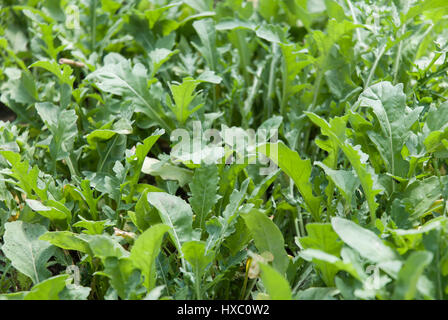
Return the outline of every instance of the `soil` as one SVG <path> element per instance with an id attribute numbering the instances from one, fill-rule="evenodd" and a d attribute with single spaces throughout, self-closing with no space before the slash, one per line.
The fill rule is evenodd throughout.
<path id="1" fill-rule="evenodd" d="M 17 116 L 16 115 L 16 114 L 2 103 L 0 101 L 0 121 L 11 121 L 11 122 L 15 120 Z"/>

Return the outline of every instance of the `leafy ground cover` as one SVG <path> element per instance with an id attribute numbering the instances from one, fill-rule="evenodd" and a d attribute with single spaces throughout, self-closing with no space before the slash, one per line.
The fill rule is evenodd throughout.
<path id="1" fill-rule="evenodd" d="M 284 0 L 197 0 L 171 1 L 79 0 L 3 0 L 0 5 L 0 232 L 0 299 L 444 299 L 448 297 L 447 159 L 448 155 L 448 3 L 444 0 Z M 210 143 L 216 128 L 223 141 Z M 255 137 L 256 143 L 237 144 Z"/>

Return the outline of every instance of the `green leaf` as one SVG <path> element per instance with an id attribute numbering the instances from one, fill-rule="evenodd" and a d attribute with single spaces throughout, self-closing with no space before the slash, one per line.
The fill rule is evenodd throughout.
<path id="1" fill-rule="evenodd" d="M 75 250 L 84 253 L 91 253 L 89 245 L 85 240 L 81 239 L 74 233 L 67 231 L 56 231 L 52 232 L 47 232 L 38 238 L 41 240 L 46 241 L 57 247 L 68 250 Z"/>
<path id="2" fill-rule="evenodd" d="M 315 30 L 311 33 L 312 37 L 315 42 L 320 54 L 317 60 L 318 65 L 321 70 L 328 70 L 333 67 L 332 63 L 332 59 L 331 50 L 334 45 L 340 41 L 340 39 L 347 35 L 350 37 L 354 29 L 359 27 L 359 25 L 356 25 L 346 19 L 341 22 L 337 22 L 334 18 L 328 21 L 327 30 L 328 34 L 324 34 L 321 30 Z"/>
<path id="3" fill-rule="evenodd" d="M 61 1 L 59 0 L 46 0 L 44 4 L 44 12 L 48 12 L 49 16 L 58 21 L 64 22 L 66 18 L 65 13 L 61 7 Z"/>
<path id="4" fill-rule="evenodd" d="M 335 300 L 337 299 L 333 297 L 339 293 L 339 290 L 334 288 L 320 287 L 313 287 L 306 289 L 307 290 L 300 291 L 295 295 L 295 299 L 298 300 Z"/>
<path id="5" fill-rule="evenodd" d="M 327 278 L 326 283 L 334 285 L 335 281 L 334 276 L 337 272 L 341 271 L 345 271 L 352 275 L 355 278 L 359 280 L 360 276 L 355 268 L 352 263 L 347 263 L 337 257 L 333 255 L 317 249 L 305 249 L 298 254 L 303 258 L 308 261 L 312 261 L 316 264 L 321 266 L 325 266 L 324 273 L 327 277 L 329 276 L 333 276 L 333 278 Z"/>
<path id="6" fill-rule="evenodd" d="M 78 131 L 76 123 L 78 118 L 74 110 L 62 110 L 50 102 L 36 103 L 36 109 L 39 115 L 51 132 L 52 133 L 51 142 L 49 146 L 51 155 L 54 161 L 65 159 L 68 157 L 73 149 L 75 138 L 77 137 Z"/>
<path id="7" fill-rule="evenodd" d="M 336 117 L 330 120 L 330 123 L 315 114 L 307 111 L 306 114 L 312 121 L 314 123 L 321 128 L 321 132 L 328 137 L 342 150 L 354 169 L 360 181 L 368 204 L 371 217 L 371 223 L 373 224 L 376 218 L 376 210 L 378 206 L 374 197 L 384 189 L 379 185 L 377 176 L 371 167 L 367 162 L 368 156 L 360 150 L 360 146 L 353 147 L 346 136 L 346 129 L 347 115 L 343 117 Z"/>
<path id="8" fill-rule="evenodd" d="M 192 182 L 189 184 L 192 195 L 189 200 L 191 206 L 196 216 L 194 226 L 198 227 L 202 229 L 205 225 L 205 221 L 209 213 L 220 197 L 217 194 L 218 185 L 219 179 L 218 170 L 216 165 L 204 165 L 195 170 Z"/>
<path id="9" fill-rule="evenodd" d="M 196 298 L 201 301 L 202 298 L 201 286 L 202 284 L 202 278 L 207 268 L 213 261 L 215 255 L 214 251 L 206 249 L 206 243 L 202 241 L 189 241 L 184 243 L 182 247 L 182 251 L 184 255 L 184 258 L 188 261 L 192 268 L 194 276 L 194 280 L 196 293 Z"/>
<path id="10" fill-rule="evenodd" d="M 235 230 L 235 226 L 238 220 L 240 207 L 246 197 L 246 193 L 250 180 L 248 177 L 241 185 L 240 190 L 234 189 L 231 194 L 228 203 L 223 212 L 221 216 L 211 218 L 207 223 L 206 226 L 207 231 L 210 235 L 207 241 L 207 251 L 211 248 L 218 248 Z M 239 243 L 239 245 L 244 245 L 244 243 Z"/>
<path id="11" fill-rule="evenodd" d="M 155 287 L 156 281 L 156 275 L 155 260 L 160 251 L 160 247 L 165 233 L 169 231 L 170 227 L 162 224 L 158 224 L 151 227 L 139 236 L 135 242 L 131 250 L 130 257 L 136 267 L 140 269 L 142 274 L 144 277 L 144 286 L 150 291 Z"/>
<path id="12" fill-rule="evenodd" d="M 378 263 L 397 259 L 397 256 L 394 250 L 384 244 L 372 231 L 365 229 L 353 222 L 349 220 L 337 217 L 333 217 L 332 220 L 332 226 L 334 230 L 345 243 L 357 251 L 358 251 L 361 256 L 373 262 Z"/>
<path id="13" fill-rule="evenodd" d="M 156 208 L 159 212 L 162 222 L 170 227 L 169 233 L 172 240 L 179 252 L 181 252 L 182 244 L 188 241 L 197 240 L 198 236 L 193 231 L 192 223 L 193 221 L 192 217 L 193 213 L 190 206 L 182 199 L 167 193 L 157 192 L 152 192 L 148 194 L 148 202 Z"/>
<path id="14" fill-rule="evenodd" d="M 113 138 L 104 143 L 98 143 L 96 146 L 97 151 L 100 159 L 97 163 L 97 169 L 98 178 L 105 174 L 107 177 L 109 172 L 110 173 L 114 172 L 115 173 L 112 178 L 115 182 L 120 184 L 125 181 L 120 180 L 116 177 L 115 166 L 122 166 L 121 162 L 124 157 L 126 150 L 127 136 L 120 134 L 116 134 Z M 93 184 L 95 180 L 94 178 L 88 175 L 83 172 L 88 180 Z"/>
<path id="15" fill-rule="evenodd" d="M 104 276 L 109 277 L 111 286 L 116 290 L 120 298 L 126 300 L 130 299 L 132 300 L 136 300 L 138 295 L 138 289 L 141 282 L 141 275 L 140 270 L 136 269 L 131 259 L 126 257 L 120 258 L 113 256 L 108 256 L 104 261 L 104 271 L 95 273 Z"/>
<path id="16" fill-rule="evenodd" d="M 197 33 L 201 41 L 202 46 L 198 46 L 193 44 L 205 59 L 209 67 L 213 71 L 217 71 L 218 57 L 218 53 L 216 43 L 216 39 L 215 28 L 214 23 L 212 19 L 201 19 L 193 22 L 193 26 Z"/>
<path id="17" fill-rule="evenodd" d="M 213 9 L 213 2 L 209 0 L 185 0 L 184 2 L 196 10 L 200 12 L 205 11 L 209 11 Z"/>
<path id="18" fill-rule="evenodd" d="M 91 250 L 95 257 L 100 257 L 104 262 L 106 258 L 110 257 L 114 257 L 119 258 L 128 256 L 129 254 L 118 242 L 114 240 L 108 235 L 92 235 L 82 234 L 78 236 L 80 238 L 89 244 Z"/>
<path id="19" fill-rule="evenodd" d="M 444 102 L 446 103 L 442 103 L 438 108 L 432 107 L 430 108 L 427 114 L 426 120 L 424 125 L 427 129 L 429 131 L 436 131 L 445 129 L 448 125 L 448 102 Z"/>
<path id="20" fill-rule="evenodd" d="M 210 83 L 217 84 L 221 83 L 222 79 L 219 75 L 215 74 L 215 72 L 213 71 L 207 70 L 203 72 L 202 72 L 198 78 L 197 77 L 197 81 Z"/>
<path id="21" fill-rule="evenodd" d="M 339 241 L 338 235 L 333 231 L 331 224 L 327 223 L 326 224 L 318 223 L 310 223 L 306 225 L 307 236 L 299 239 L 300 244 L 306 249 L 310 248 L 313 249 L 318 249 L 333 255 L 339 256 L 343 243 Z"/>
<path id="22" fill-rule="evenodd" d="M 437 254 L 437 250 L 438 241 L 433 239 L 432 236 L 437 233 L 431 233 L 430 231 L 440 230 L 441 228 L 440 218 L 436 219 L 432 219 L 417 229 L 395 229 L 390 231 L 394 238 L 394 242 L 396 243 L 397 251 L 403 256 L 408 250 L 413 249 L 419 249 L 422 244 L 422 240 L 432 239 L 426 243 L 431 243 L 432 250 L 431 251 L 435 254 Z M 436 248 L 432 247 L 435 246 Z"/>
<path id="23" fill-rule="evenodd" d="M 303 89 L 307 85 L 299 85 L 297 79 L 298 75 L 302 72 L 302 70 L 313 62 L 311 57 L 302 53 L 299 53 L 299 49 L 297 45 L 290 43 L 286 44 L 284 43 L 280 43 L 281 52 L 283 57 L 282 62 L 282 104 L 284 107 L 287 103 L 289 98 Z"/>
<path id="24" fill-rule="evenodd" d="M 178 50 L 172 51 L 165 48 L 156 48 L 148 54 L 151 61 L 152 65 L 150 78 L 154 77 L 155 75 L 163 64 L 167 61 L 175 54 L 179 51 Z"/>
<path id="25" fill-rule="evenodd" d="M 55 61 L 37 61 L 29 66 L 30 68 L 33 67 L 39 67 L 44 69 L 56 75 L 62 85 L 64 83 L 70 85 L 68 86 L 73 87 L 73 83 L 75 79 L 75 78 L 71 76 L 73 72 L 72 68 L 65 64 L 61 66 Z"/>
<path id="26" fill-rule="evenodd" d="M 171 83 L 169 86 L 171 92 L 174 100 L 174 106 L 170 100 L 167 101 L 168 106 L 170 107 L 176 117 L 177 121 L 181 124 L 184 124 L 187 119 L 195 112 L 205 105 L 202 103 L 196 103 L 192 108 L 190 106 L 197 96 L 197 93 L 194 93 L 197 86 L 202 82 L 210 82 L 216 84 L 220 83 L 222 79 L 219 77 L 212 71 L 206 70 L 208 71 L 203 72 L 200 77 L 196 80 L 191 77 L 187 77 L 183 79 L 181 84 Z"/>
<path id="27" fill-rule="evenodd" d="M 24 299 L 29 291 L 22 291 L 13 293 L 5 294 L 0 294 L 0 300 L 24 300 Z"/>
<path id="28" fill-rule="evenodd" d="M 86 137 L 87 142 L 90 146 L 94 147 L 97 145 L 97 141 L 105 141 L 110 139 L 116 135 L 118 133 L 114 130 L 104 129 L 98 129 L 89 133 Z"/>
<path id="29" fill-rule="evenodd" d="M 283 275 L 288 267 L 289 261 L 287 254 L 284 247 L 284 241 L 282 233 L 272 220 L 270 220 L 267 216 L 256 209 L 252 209 L 252 210 L 241 215 L 253 237 L 255 245 L 260 253 L 269 252 L 273 254 L 274 258 L 272 265 L 279 273 Z"/>
<path id="30" fill-rule="evenodd" d="M 89 75 L 86 79 L 91 80 L 95 80 L 95 83 L 102 91 L 125 97 L 130 97 L 137 105 L 137 111 L 145 113 L 150 118 L 163 128 L 169 130 L 170 126 L 163 117 L 163 111 L 159 105 L 151 98 L 147 83 L 148 77 L 146 68 L 140 63 L 135 64 L 132 68 L 129 61 L 116 53 L 109 53 L 104 59 L 105 65 Z"/>
<path id="31" fill-rule="evenodd" d="M 245 248 L 252 238 L 248 229 L 244 221 L 241 217 L 237 217 L 234 221 L 231 226 L 234 231 L 229 235 L 224 235 L 225 239 L 223 245 L 229 249 L 232 256 L 236 256 L 241 250 Z"/>
<path id="32" fill-rule="evenodd" d="M 20 188 L 24 191 L 29 199 L 35 198 L 33 191 L 37 195 L 43 200 L 47 199 L 47 194 L 45 189 L 43 190 L 38 187 L 38 180 L 39 170 L 36 164 L 30 171 L 29 166 L 29 161 L 25 160 L 21 162 L 21 158 L 20 154 L 9 151 L 0 151 L 1 155 L 10 162 L 12 168 L 11 169 L 12 173 L 6 173 L 18 180 L 17 185 Z"/>
<path id="33" fill-rule="evenodd" d="M 381 82 L 367 88 L 359 97 L 358 102 L 361 107 L 370 107 L 376 116 L 380 128 L 368 132 L 369 137 L 377 148 L 386 165 L 387 171 L 395 176 L 406 177 L 410 165 L 402 158 L 401 151 L 410 134 L 411 126 L 416 122 L 423 107 L 418 107 L 413 110 L 406 106 L 406 97 L 403 91 L 403 84 L 398 84 L 394 86 L 389 82 Z"/>
<path id="34" fill-rule="evenodd" d="M 273 6 L 277 7 L 279 5 L 288 13 L 292 16 L 293 22 L 300 21 L 308 32 L 312 31 L 311 30 L 311 25 L 313 22 L 313 16 L 312 12 L 309 12 L 310 5 L 306 2 L 302 1 L 286 1 L 277 3 L 277 1 L 273 0 L 265 0 L 260 2 L 260 10 L 262 10 L 262 14 L 265 18 L 270 17 L 273 11 L 269 10 Z M 265 6 L 269 3 L 270 5 Z"/>
<path id="35" fill-rule="evenodd" d="M 60 301 L 61 300 L 87 300 L 89 295 L 91 291 L 91 287 L 84 287 L 79 285 L 73 284 L 66 284 L 66 286 L 59 294 Z"/>
<path id="36" fill-rule="evenodd" d="M 285 31 L 281 26 L 277 25 L 262 25 L 256 28 L 256 35 L 261 38 L 267 41 L 277 43 L 285 42 Z"/>
<path id="37" fill-rule="evenodd" d="M 425 137 L 424 144 L 426 149 L 428 153 L 434 153 L 435 157 L 440 158 L 447 158 L 447 154 L 448 146 L 447 148 L 448 134 L 448 128 L 445 128 L 445 130 L 441 130 L 430 132 L 426 138 Z"/>
<path id="38" fill-rule="evenodd" d="M 56 222 L 59 220 L 65 220 L 68 224 L 71 220 L 72 216 L 71 211 L 66 208 L 63 204 L 53 200 L 49 200 L 45 201 L 45 205 L 39 201 L 30 199 L 26 199 L 25 202 L 32 210 L 37 212 L 41 215 L 51 220 Z"/>
<path id="39" fill-rule="evenodd" d="M 77 216 L 82 220 L 77 222 L 72 225 L 74 227 L 82 228 L 87 229 L 82 231 L 83 233 L 91 235 L 100 234 L 102 234 L 105 227 L 108 221 L 107 220 L 95 221 L 86 220 L 80 216 Z"/>
<path id="40" fill-rule="evenodd" d="M 31 291 L 25 295 L 24 300 L 58 300 L 60 299 L 59 295 L 66 286 L 66 281 L 70 275 L 64 274 L 63 275 L 59 275 L 45 280 L 39 283 L 32 287 Z"/>
<path id="41" fill-rule="evenodd" d="M 53 256 L 55 247 L 45 241 L 39 240 L 40 236 L 47 232 L 46 228 L 41 225 L 28 223 L 20 221 L 16 221 L 5 224 L 4 244 L 1 248 L 6 257 L 10 260 L 15 268 L 32 279 L 33 283 L 36 284 L 50 277 L 51 273 L 47 270 L 46 265 L 49 259 Z"/>
<path id="42" fill-rule="evenodd" d="M 448 139 L 448 125 L 447 127 L 448 119 L 447 115 L 448 113 L 448 103 L 442 103 L 438 108 L 432 107 L 429 109 L 423 129 L 424 139 L 424 143 L 426 150 L 430 153 L 435 152 L 437 157 L 438 155 L 448 149 L 444 144 L 443 141 Z"/>
<path id="43" fill-rule="evenodd" d="M 345 15 L 343 8 L 335 1 L 329 0 L 325 0 L 325 4 L 327 11 L 327 13 L 330 18 L 334 18 L 336 21 L 340 22 L 347 18 Z"/>
<path id="44" fill-rule="evenodd" d="M 403 14 L 400 18 L 402 23 L 405 23 L 419 15 L 427 11 L 437 10 L 441 11 L 448 6 L 448 5 L 445 1 L 441 0 L 423 0 L 425 1 L 420 1 L 410 8 L 407 12 L 403 12 Z"/>
<path id="45" fill-rule="evenodd" d="M 254 30 L 256 26 L 255 24 L 249 21 L 245 21 L 233 19 L 229 19 L 231 20 L 223 20 L 216 24 L 216 30 L 221 31 L 227 30 L 244 29 Z"/>
<path id="46" fill-rule="evenodd" d="M 441 198 L 443 190 L 441 190 L 440 182 L 437 176 L 433 176 L 420 180 L 416 180 L 408 185 L 405 190 L 401 193 L 400 197 L 408 212 L 410 213 L 413 220 L 418 219 L 424 215 L 428 212 L 435 201 Z M 442 176 L 441 180 L 443 184 L 448 184 L 448 176 Z"/>
<path id="47" fill-rule="evenodd" d="M 354 174 L 352 171 L 344 170 L 334 170 L 328 167 L 321 162 L 318 161 L 313 163 L 319 166 L 323 169 L 325 173 L 329 178 L 336 186 L 338 188 L 348 204 L 350 205 L 352 201 L 353 196 L 360 183 L 358 178 Z"/>
<path id="48" fill-rule="evenodd" d="M 425 251 L 416 251 L 411 253 L 399 271 L 397 281 L 393 295 L 393 299 L 402 299 L 409 300 L 414 299 L 417 292 L 417 285 L 422 274 L 426 266 L 427 266 L 431 263 L 433 256 L 432 252 Z"/>
<path id="49" fill-rule="evenodd" d="M 39 99 L 36 88 L 36 85 L 34 79 L 30 74 L 26 72 L 22 72 L 20 80 L 14 88 L 12 92 L 11 98 L 15 100 L 16 102 L 26 104 L 32 104 L 38 101 Z"/>
<path id="50" fill-rule="evenodd" d="M 203 104 L 200 104 L 193 107 L 193 109 L 189 109 L 190 104 L 197 95 L 193 93 L 200 81 L 194 79 L 189 77 L 183 79 L 182 84 L 171 84 L 170 89 L 175 103 L 174 107 L 170 102 L 169 105 L 171 109 L 175 115 L 177 120 L 180 124 L 184 124 L 188 117 L 203 106 Z"/>
<path id="51" fill-rule="evenodd" d="M 321 198 L 313 195 L 312 186 L 310 179 L 311 175 L 311 163 L 310 159 L 304 160 L 301 159 L 297 152 L 290 149 L 282 142 L 274 143 L 270 143 L 259 146 L 257 150 L 268 157 L 286 173 L 294 182 L 305 202 L 309 211 L 313 216 L 316 221 L 320 221 L 320 216 L 321 210 L 320 206 Z"/>
<path id="52" fill-rule="evenodd" d="M 276 0 L 260 0 L 259 2 L 258 11 L 261 16 L 267 20 L 268 20 L 276 14 L 278 10 L 279 4 Z"/>
<path id="53" fill-rule="evenodd" d="M 332 255 L 339 258 L 343 243 L 339 239 L 337 234 L 333 230 L 330 224 L 310 223 L 306 225 L 307 236 L 299 239 L 301 246 L 305 249 L 316 249 Z M 334 278 L 339 269 L 333 265 L 324 261 L 314 261 L 320 271 L 324 282 L 329 286 L 334 286 Z"/>
<path id="54" fill-rule="evenodd" d="M 129 180 L 132 188 L 130 193 L 128 197 L 129 200 L 132 200 L 133 195 L 141 173 L 144 163 L 146 157 L 149 152 L 158 139 L 163 135 L 165 131 L 163 130 L 157 130 L 150 136 L 145 139 L 142 144 L 137 144 L 135 151 L 135 162 L 131 160 L 133 158 L 129 158 L 126 160 L 131 161 L 132 167 L 132 171 Z"/>
<path id="55" fill-rule="evenodd" d="M 291 289 L 288 282 L 283 275 L 273 268 L 266 264 L 260 262 L 259 264 L 261 271 L 261 278 L 264 286 L 267 292 L 272 300 L 292 300 L 292 294 Z"/>
<path id="56" fill-rule="evenodd" d="M 145 16 L 149 22 L 149 28 L 151 29 L 153 28 L 155 23 L 161 18 L 164 12 L 173 7 L 179 6 L 182 2 L 177 2 L 175 3 L 171 3 L 167 5 L 157 8 L 150 10 L 145 11 Z"/>
<path id="57" fill-rule="evenodd" d="M 184 257 L 190 264 L 196 277 L 195 281 L 201 281 L 202 277 L 206 270 L 208 266 L 212 263 L 214 256 L 214 252 L 210 250 L 206 252 L 206 243 L 202 241 L 189 241 L 184 243 L 182 247 L 182 251 L 184 255 Z"/>
<path id="58" fill-rule="evenodd" d="M 146 174 L 154 176 L 159 176 L 165 180 L 174 180 L 178 181 L 181 187 L 190 182 L 191 182 L 193 176 L 193 172 L 187 169 L 179 167 L 163 161 L 154 158 L 146 157 L 143 164 L 141 171 Z"/>
<path id="59" fill-rule="evenodd" d="M 161 222 L 159 215 L 156 209 L 149 205 L 147 195 L 150 189 L 145 189 L 137 202 L 135 206 L 135 212 L 128 212 L 133 222 L 142 233 L 151 226 L 157 223 Z"/>
<path id="60" fill-rule="evenodd" d="M 74 188 L 74 192 L 75 190 L 83 200 L 87 203 L 90 213 L 92 219 L 97 220 L 98 220 L 98 210 L 97 206 L 99 201 L 101 198 L 101 196 L 96 198 L 94 196 L 94 192 L 91 187 L 90 185 L 90 181 L 88 180 L 83 180 L 81 183 L 81 188 Z M 85 220 L 81 216 L 80 219 L 85 221 L 81 221 L 80 220 L 81 225 L 79 226 L 87 226 L 89 222 L 83 222 L 88 220 Z M 102 233 L 102 228 L 101 231 L 92 233 L 94 234 L 97 233 L 99 234 Z"/>

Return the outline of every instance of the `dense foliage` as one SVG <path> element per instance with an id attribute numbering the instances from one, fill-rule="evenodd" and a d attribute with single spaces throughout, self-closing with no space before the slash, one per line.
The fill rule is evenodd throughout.
<path id="1" fill-rule="evenodd" d="M 444 0 L 222 0 L 185 0 L 177 2 L 153 0 L 1 0 L 0 7 L 0 109 L 13 111 L 13 121 L 0 121 L 0 299 L 444 299 L 448 297 L 448 101 L 448 2 Z M 228 139 L 214 145 L 203 133 L 210 128 L 233 133 L 237 141 L 248 139 L 251 128 L 257 137 L 255 145 L 239 145 Z M 190 142 L 203 148 L 199 153 L 185 145 L 185 139 L 172 138 L 175 132 L 199 133 L 199 138 Z"/>

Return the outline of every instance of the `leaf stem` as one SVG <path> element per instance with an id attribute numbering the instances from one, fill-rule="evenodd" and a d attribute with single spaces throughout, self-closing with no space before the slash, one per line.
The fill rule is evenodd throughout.
<path id="1" fill-rule="evenodd" d="M 438 242 L 437 245 L 436 263 L 437 273 L 437 284 L 438 300 L 442 300 L 443 298 L 442 284 L 441 275 L 440 256 L 440 241 L 441 237 L 439 235 L 437 242 Z"/>
<path id="2" fill-rule="evenodd" d="M 438 178 L 439 184 L 440 185 L 443 202 L 443 207 L 442 211 L 444 216 L 446 216 L 446 204 L 447 200 L 446 195 L 444 191 L 445 188 L 442 181 L 440 172 L 438 164 L 438 158 L 437 160 L 434 156 L 432 160 L 432 161 L 434 169 Z"/>
<path id="3" fill-rule="evenodd" d="M 244 281 L 240 296 L 240 300 L 244 300 L 243 299 L 245 296 L 247 286 L 248 278 L 248 271 L 252 262 L 252 259 L 250 259 L 248 263 L 250 264 L 248 265 L 246 265 L 246 269 Z"/>
<path id="4" fill-rule="evenodd" d="M 240 61 L 241 65 L 240 66 L 243 72 L 243 76 L 245 81 L 245 85 L 246 87 L 249 85 L 250 81 L 250 77 L 248 71 L 248 69 L 250 62 L 248 58 L 245 54 L 243 50 L 243 48 L 247 48 L 247 44 L 245 38 L 245 34 L 244 30 L 235 30 L 236 38 L 237 36 L 238 46 L 237 48 L 239 52 Z"/>
<path id="5" fill-rule="evenodd" d="M 202 300 L 200 284 L 200 281 L 199 272 L 196 272 L 195 281 L 195 287 L 197 300 Z"/>
<path id="6" fill-rule="evenodd" d="M 346 0 L 347 3 L 349 7 L 352 17 L 354 23 L 357 24 L 359 24 L 358 23 L 354 10 L 353 6 L 350 0 Z M 358 41 L 360 44 L 362 43 L 361 36 L 360 32 L 358 28 L 356 28 L 356 30 Z"/>
<path id="7" fill-rule="evenodd" d="M 70 156 L 67 156 L 65 159 L 71 175 L 73 177 L 75 177 L 79 175 L 72 161 Z"/>
<path id="8" fill-rule="evenodd" d="M 271 118 L 273 111 L 273 98 L 274 90 L 275 70 L 275 66 L 277 62 L 278 59 L 277 50 L 278 47 L 276 43 L 272 43 L 272 55 L 270 67 L 269 72 L 268 88 L 267 97 L 267 118 Z"/>
<path id="9" fill-rule="evenodd" d="M 373 64 L 366 82 L 364 88 L 368 88 L 370 84 L 376 70 L 378 64 L 385 51 L 386 45 L 387 44 L 383 44 L 383 45 L 380 49 Z"/>
<path id="10" fill-rule="evenodd" d="M 396 84 L 398 75 L 398 70 L 400 62 L 401 51 L 402 51 L 403 40 L 400 40 L 398 46 L 398 48 L 394 64 L 393 71 L 393 76 L 394 74 L 393 80 L 393 84 Z M 406 26 L 406 24 L 405 22 L 401 28 L 400 28 L 398 36 L 400 37 L 404 34 Z"/>
<path id="11" fill-rule="evenodd" d="M 250 285 L 249 290 L 248 289 L 245 297 L 244 300 L 248 300 L 249 297 L 252 290 L 256 283 L 257 279 L 256 279 L 252 280 L 252 281 Z"/>
<path id="12" fill-rule="evenodd" d="M 300 206 L 297 206 L 298 222 L 299 222 L 300 232 L 299 236 L 302 237 L 306 236 L 304 225 L 303 218 Z"/>
<path id="13" fill-rule="evenodd" d="M 96 14 L 97 4 L 97 0 L 91 0 L 90 12 L 91 16 L 91 51 L 93 51 L 95 50 L 96 42 Z"/>
<path id="14" fill-rule="evenodd" d="M 316 80 L 314 85 L 313 96 L 312 104 L 307 108 L 307 111 L 313 111 L 316 105 L 317 101 L 317 99 L 323 76 L 323 72 L 322 71 L 318 69 L 317 74 Z"/>
<path id="15" fill-rule="evenodd" d="M 426 74 L 429 70 L 440 57 L 443 54 L 440 52 L 438 52 L 433 58 L 426 68 L 425 68 L 423 72 L 426 78 Z"/>

